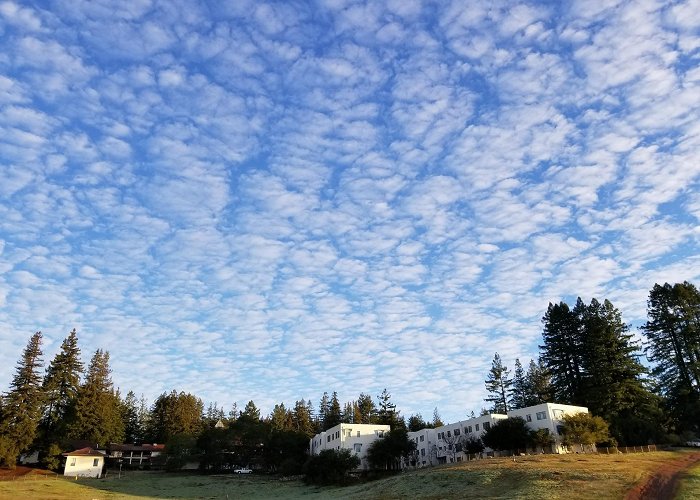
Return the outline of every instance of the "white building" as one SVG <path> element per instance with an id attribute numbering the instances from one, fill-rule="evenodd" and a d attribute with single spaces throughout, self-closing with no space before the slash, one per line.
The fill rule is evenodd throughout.
<path id="1" fill-rule="evenodd" d="M 368 465 L 366 457 L 368 447 L 376 440 L 383 437 L 385 433 L 390 431 L 390 425 L 360 424 L 353 424 L 341 423 L 329 429 L 314 436 L 310 441 L 309 449 L 311 454 L 316 455 L 325 450 L 332 449 L 336 450 L 347 449 L 360 458 L 360 469 L 367 469 Z"/>
<path id="2" fill-rule="evenodd" d="M 563 424 L 563 416 L 568 415 L 582 413 L 588 413 L 588 408 L 579 406 L 551 403 L 544 403 L 542 404 L 509 411 L 507 415 L 509 418 L 520 417 L 524 419 L 528 427 L 533 430 L 548 429 L 550 434 L 554 440 L 551 451 L 555 453 L 565 453 L 569 450 L 561 444 Z"/>
<path id="3" fill-rule="evenodd" d="M 488 414 L 449 424 L 433 429 L 424 429 L 407 434 L 416 444 L 416 453 L 410 458 L 406 464 L 412 467 L 422 467 L 446 463 L 461 462 L 467 458 L 463 445 L 464 441 L 470 438 L 478 439 L 495 424 L 499 421 L 507 418 L 522 417 L 530 430 L 548 429 L 554 441 L 551 450 L 545 450 L 557 453 L 567 453 L 568 449 L 561 444 L 561 439 L 564 414 L 588 413 L 588 409 L 584 407 L 551 403 L 545 403 L 529 407 L 510 411 L 506 415 L 500 414 Z M 484 453 L 492 453 L 491 449 L 486 446 Z"/>
<path id="4" fill-rule="evenodd" d="M 88 447 L 62 454 L 66 457 L 64 472 L 64 476 L 77 476 L 101 478 L 105 457 L 104 453 Z"/>

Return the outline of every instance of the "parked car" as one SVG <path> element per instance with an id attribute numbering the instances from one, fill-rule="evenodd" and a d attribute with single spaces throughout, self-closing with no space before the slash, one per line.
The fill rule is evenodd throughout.
<path id="1" fill-rule="evenodd" d="M 253 472 L 251 469 L 247 468 L 236 468 L 235 470 L 234 468 L 234 473 L 239 474 L 249 474 Z"/>
<path id="2" fill-rule="evenodd" d="M 693 447 L 700 447 L 700 441 L 688 441 L 687 443 L 686 441 L 686 446 Z"/>

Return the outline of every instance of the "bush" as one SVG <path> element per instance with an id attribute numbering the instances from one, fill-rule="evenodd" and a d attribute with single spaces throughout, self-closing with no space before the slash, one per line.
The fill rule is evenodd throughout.
<path id="1" fill-rule="evenodd" d="M 523 418 L 517 417 L 500 420 L 492 425 L 490 429 L 482 435 L 482 440 L 485 445 L 495 450 L 511 450 L 526 449 L 528 443 L 530 438 L 530 432 Z"/>
<path id="2" fill-rule="evenodd" d="M 308 483 L 329 485 L 330 484 L 343 484 L 346 480 L 349 471 L 356 469 L 360 463 L 359 458 L 346 449 L 340 450 L 323 450 L 317 455 L 311 455 L 304 465 L 303 470 L 305 475 L 305 479 Z"/>

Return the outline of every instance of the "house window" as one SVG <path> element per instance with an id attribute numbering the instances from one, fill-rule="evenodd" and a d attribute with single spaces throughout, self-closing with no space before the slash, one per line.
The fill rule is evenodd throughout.
<path id="1" fill-rule="evenodd" d="M 362 444 L 360 443 L 355 443 L 354 446 L 354 450 L 356 453 L 360 453 L 361 452 Z"/>
<path id="2" fill-rule="evenodd" d="M 100 459 L 96 458 L 93 461 L 93 467 L 97 467 L 99 464 L 99 460 Z"/>
<path id="3" fill-rule="evenodd" d="M 546 414 L 547 413 L 543 411 L 541 412 L 537 412 L 536 415 L 537 420 L 544 420 L 547 418 Z"/>
<path id="4" fill-rule="evenodd" d="M 532 422 L 531 414 L 527 414 L 526 417 L 526 421 L 528 422 Z"/>
<path id="5" fill-rule="evenodd" d="M 421 435 L 420 438 L 420 442 L 423 442 L 424 440 L 424 435 Z"/>
<path id="6" fill-rule="evenodd" d="M 75 466 L 76 464 L 76 459 L 77 458 L 73 457 L 70 462 L 70 466 Z"/>
<path id="7" fill-rule="evenodd" d="M 460 434 L 460 429 L 455 429 L 454 431 L 454 435 L 457 436 L 461 435 Z"/>
<path id="8" fill-rule="evenodd" d="M 475 424 L 475 431 L 479 431 L 479 424 Z"/>

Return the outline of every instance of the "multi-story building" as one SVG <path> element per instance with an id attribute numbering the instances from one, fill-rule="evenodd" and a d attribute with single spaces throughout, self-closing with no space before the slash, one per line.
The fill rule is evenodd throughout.
<path id="1" fill-rule="evenodd" d="M 311 454 L 316 455 L 324 450 L 333 449 L 337 450 L 344 449 L 348 449 L 360 459 L 360 469 L 368 469 L 368 464 L 366 458 L 368 447 L 376 440 L 383 437 L 390 429 L 390 425 L 362 424 L 353 424 L 341 423 L 325 431 L 315 435 L 310 441 L 309 449 Z"/>
<path id="2" fill-rule="evenodd" d="M 562 443 L 563 418 L 566 415 L 581 413 L 588 413 L 588 408 L 579 406 L 568 405 L 552 403 L 545 403 L 529 407 L 508 411 L 508 418 L 519 417 L 523 419 L 531 430 L 547 429 L 550 435 L 554 440 L 551 451 L 555 453 L 565 453 L 569 450 Z"/>
<path id="3" fill-rule="evenodd" d="M 496 414 L 486 414 L 436 428 L 436 446 L 435 455 L 438 463 L 447 463 L 458 462 L 464 460 L 466 456 L 466 452 L 463 448 L 463 442 L 470 438 L 478 439 L 495 424 L 499 421 L 508 418 L 508 415 Z M 487 448 L 486 452 L 493 451 Z"/>
<path id="4" fill-rule="evenodd" d="M 426 428 L 418 431 L 408 432 L 409 439 L 413 440 L 416 446 L 414 453 L 404 464 L 413 467 L 421 467 L 437 465 L 437 441 L 435 429 L 430 428 Z"/>

